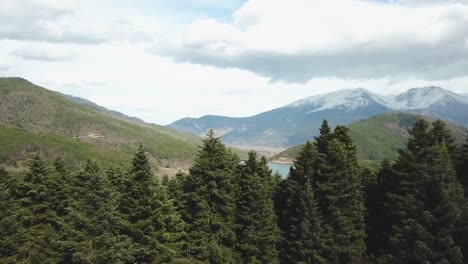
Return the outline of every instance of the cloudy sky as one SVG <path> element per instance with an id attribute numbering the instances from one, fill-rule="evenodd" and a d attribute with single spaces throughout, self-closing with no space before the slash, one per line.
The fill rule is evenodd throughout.
<path id="1" fill-rule="evenodd" d="M 0 0 L 0 76 L 21 76 L 46 88 L 89 99 L 101 105 L 159 124 L 167 124 L 186 116 L 197 117 L 207 114 L 247 116 L 287 104 L 292 101 L 313 95 L 348 88 L 362 87 L 383 94 L 393 94 L 417 86 L 438 85 L 456 92 L 468 92 L 468 0 L 379 0 L 120 0 Z"/>

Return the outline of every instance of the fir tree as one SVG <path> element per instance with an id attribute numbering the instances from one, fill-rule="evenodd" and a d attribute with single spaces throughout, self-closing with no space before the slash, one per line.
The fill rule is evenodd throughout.
<path id="1" fill-rule="evenodd" d="M 451 157 L 453 162 L 456 160 L 457 149 L 457 145 L 455 143 L 455 139 L 452 135 L 450 131 L 445 123 L 438 119 L 432 123 L 432 127 L 430 131 L 429 132 L 429 136 L 431 137 L 431 141 L 432 145 L 436 144 L 440 145 L 445 144 Z"/>
<path id="2" fill-rule="evenodd" d="M 465 196 L 468 196 L 468 137 L 467 135 L 466 141 L 459 150 L 458 152 L 459 152 L 457 160 L 457 175 L 459 180 L 463 186 L 465 190 Z"/>
<path id="3" fill-rule="evenodd" d="M 236 250 L 240 253 L 241 259 L 243 263 L 278 263 L 278 253 L 276 249 L 276 245 L 279 237 L 279 231 L 276 224 L 277 220 L 274 212 L 272 196 L 272 186 L 273 182 L 271 173 L 266 164 L 266 160 L 257 161 L 257 156 L 255 152 L 249 152 L 249 157 L 245 165 L 241 166 L 239 180 L 239 196 L 237 202 L 236 218 L 237 236 Z"/>
<path id="4" fill-rule="evenodd" d="M 161 185 L 151 172 L 151 168 L 148 159 L 141 144 L 132 162 L 131 177 L 131 184 L 130 191 L 125 198 L 129 200 L 129 214 L 127 215 L 129 224 L 129 235 L 133 242 L 133 255 L 136 262 L 141 263 L 169 263 L 180 257 L 180 249 L 184 234 L 183 230 L 184 226 L 179 214 L 174 207 L 173 202 L 170 198 L 165 187 Z"/>
<path id="5" fill-rule="evenodd" d="M 28 171 L 20 183 L 13 197 L 19 202 L 19 208 L 14 214 L 14 218 L 17 222 L 17 234 L 15 234 L 17 241 L 17 246 L 15 257 L 15 262 L 36 263 L 58 263 L 61 259 L 61 255 L 59 239 L 59 234 L 63 227 L 63 224 L 53 209 L 50 197 L 51 189 L 50 172 L 43 160 L 37 154 L 30 162 Z"/>
<path id="6" fill-rule="evenodd" d="M 324 219 L 325 227 L 332 231 L 333 247 L 332 252 L 329 256 L 329 262 L 336 263 L 358 263 L 362 261 L 365 249 L 365 244 L 364 217 L 365 213 L 362 189 L 362 181 L 359 168 L 355 157 L 355 153 L 351 153 L 347 145 L 335 139 L 330 144 L 328 150 L 320 167 L 320 177 L 317 176 L 316 191 L 320 209 Z"/>
<path id="7" fill-rule="evenodd" d="M 383 244 L 383 249 L 389 253 L 381 259 L 388 261 L 400 263 L 461 263 L 461 256 L 460 249 L 454 244 L 453 235 L 456 225 L 460 220 L 462 197 L 462 189 L 456 178 L 448 150 L 444 143 L 438 143 L 428 130 L 427 122 L 420 120 L 410 132 L 412 136 L 408 142 L 406 149 L 400 151 L 400 156 L 395 165 L 388 169 L 387 182 L 382 183 L 382 187 L 385 192 L 383 212 L 378 212 L 389 220 L 377 231 L 388 235 L 389 225 L 391 226 L 388 242 Z"/>
<path id="8" fill-rule="evenodd" d="M 429 124 L 423 119 L 419 119 L 415 124 L 412 129 L 409 130 L 410 135 L 412 136 L 410 140 L 408 141 L 407 146 L 407 150 L 416 155 L 415 157 L 420 156 L 418 155 L 428 147 L 432 145 L 433 142 L 429 131 L 428 130 Z"/>
<path id="9" fill-rule="evenodd" d="M 322 123 L 321 128 L 319 129 L 320 133 L 320 136 L 315 138 L 316 139 L 315 144 L 319 153 L 326 153 L 328 148 L 328 146 L 331 141 L 333 137 L 333 135 L 329 126 L 328 122 L 325 118 Z"/>
<path id="10" fill-rule="evenodd" d="M 215 138 L 212 130 L 203 142 L 204 143 L 198 154 L 190 171 L 185 190 L 186 194 L 187 217 L 189 241 L 189 245 L 187 256 L 196 260 L 213 263 L 236 263 L 236 257 L 233 249 L 236 237 L 235 234 L 234 222 L 236 190 L 235 181 L 239 160 L 236 156 L 231 153 L 221 142 L 219 138 Z"/>
<path id="11" fill-rule="evenodd" d="M 19 235 L 18 232 L 18 226 L 13 216 L 15 211 L 18 209 L 16 201 L 13 197 L 13 192 L 15 188 L 13 181 L 8 173 L 4 168 L 0 166 L 0 263 L 14 263 L 15 259 L 16 249 L 19 247 L 18 242 L 15 238 Z"/>
<path id="12" fill-rule="evenodd" d="M 312 181 L 318 203 L 319 211 L 323 217 L 324 221 L 324 227 L 332 232 L 332 242 L 331 249 L 332 253 L 328 255 L 328 262 L 335 263 L 358 263 L 363 260 L 365 248 L 365 225 L 364 220 L 365 212 L 363 190 L 363 180 L 362 171 L 357 162 L 356 149 L 348 133 L 348 128 L 343 126 L 337 126 L 332 134 L 328 129 L 320 129 L 321 134 L 317 139 L 322 139 L 320 145 L 324 145 L 328 147 L 319 149 L 319 162 L 317 174 Z"/>
<path id="13" fill-rule="evenodd" d="M 460 221 L 457 226 L 454 236 L 457 245 L 461 247 L 465 261 L 465 263 L 468 259 L 468 136 L 464 145 L 459 149 L 457 157 L 457 176 L 462 185 L 464 189 L 464 201 L 462 209 L 462 213 Z"/>
<path id="14" fill-rule="evenodd" d="M 401 157 L 395 166 L 396 176 L 399 181 L 399 192 L 388 194 L 395 206 L 388 211 L 399 218 L 397 222 L 393 227 L 393 231 L 390 240 L 390 249 L 391 259 L 403 262 L 421 263 L 425 262 L 434 263 L 462 263 L 462 256 L 459 248 L 455 246 L 452 237 L 456 223 L 460 220 L 462 197 L 462 190 L 453 170 L 449 154 L 446 147 L 442 146 L 429 147 L 423 151 L 417 151 L 424 157 L 419 157 L 408 160 L 408 156 L 404 157 L 404 162 Z"/>
<path id="15" fill-rule="evenodd" d="M 117 203 L 110 184 L 95 161 L 88 160 L 84 169 L 75 176 L 72 181 L 72 192 L 70 204 L 71 209 L 67 216 L 67 221 L 70 226 L 69 235 L 71 242 L 68 246 L 66 259 L 71 258 L 72 262 L 79 263 L 126 263 L 134 260 L 127 248 L 130 247 L 130 241 L 128 237 L 118 233 L 122 228 L 120 223 L 122 222 L 117 210 Z"/>
<path id="16" fill-rule="evenodd" d="M 318 211 L 312 188 L 311 180 L 315 176 L 317 168 L 318 154 L 316 148 L 308 141 L 302 149 L 289 174 L 287 179 L 280 183 L 275 204 L 279 217 L 278 225 L 282 232 L 282 240 L 280 246 L 281 263 L 325 263 L 325 246 L 326 234 L 321 225 L 321 217 Z"/>
<path id="17" fill-rule="evenodd" d="M 367 215 L 366 219 L 367 235 L 366 243 L 367 247 L 367 251 L 371 256 L 378 257 L 383 253 L 383 249 L 389 248 L 388 241 L 389 241 L 393 226 L 399 218 L 395 215 L 390 215 L 386 212 L 393 205 L 386 193 L 393 193 L 397 191 L 398 185 L 395 181 L 394 173 L 390 161 L 384 160 L 381 165 L 381 169 L 377 175 L 376 182 L 368 187 L 366 201 Z"/>

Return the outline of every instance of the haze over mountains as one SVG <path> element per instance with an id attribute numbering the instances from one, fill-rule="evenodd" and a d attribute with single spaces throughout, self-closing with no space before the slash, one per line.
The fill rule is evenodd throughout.
<path id="1" fill-rule="evenodd" d="M 401 112 L 425 115 L 453 122 L 462 126 L 468 126 L 468 97 L 453 92 L 436 86 L 413 88 L 395 96 L 385 96 L 374 93 L 362 88 L 342 90 L 321 95 L 312 96 L 272 110 L 249 117 L 237 118 L 209 115 L 198 118 L 184 118 L 167 126 L 178 131 L 190 132 L 199 135 L 205 135 L 211 128 L 221 137 L 225 143 L 235 145 L 247 145 L 281 147 L 287 147 L 299 144 L 311 138 L 318 133 L 318 129 L 323 119 L 328 119 L 331 125 L 346 125 L 356 121 L 389 112 Z"/>

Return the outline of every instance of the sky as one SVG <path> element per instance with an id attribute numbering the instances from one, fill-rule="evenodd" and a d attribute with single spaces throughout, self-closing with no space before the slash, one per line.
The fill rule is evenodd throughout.
<path id="1" fill-rule="evenodd" d="M 395 94 L 414 87 L 436 85 L 457 92 L 468 93 L 468 0 L 223 0 L 0 0 L 0 76 L 18 76 L 49 89 L 85 98 L 105 107 L 155 123 L 165 125 L 184 117 L 198 117 L 208 114 L 235 116 L 249 116 L 288 104 L 299 99 L 336 90 L 361 87 L 382 94 Z"/>

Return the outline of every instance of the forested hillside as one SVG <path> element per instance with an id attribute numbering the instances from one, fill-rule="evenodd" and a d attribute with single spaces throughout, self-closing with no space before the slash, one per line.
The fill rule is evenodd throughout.
<path id="1" fill-rule="evenodd" d="M 60 94 L 35 85 L 21 78 L 0 78 L 0 128 L 3 132 L 0 151 L 0 162 L 12 167 L 21 166 L 21 161 L 28 158 L 30 153 L 39 152 L 50 158 L 61 156 L 74 165 L 83 164 L 88 156 L 104 162 L 113 161 L 125 162 L 131 158 L 139 143 L 143 143 L 146 147 L 154 168 L 170 167 L 175 169 L 188 167 L 196 153 L 197 147 L 201 142 L 197 137 L 179 133 L 158 125 L 150 124 L 98 106 L 84 100 L 71 99 Z"/>
<path id="2" fill-rule="evenodd" d="M 431 117 L 404 113 L 387 113 L 356 122 L 349 126 L 349 133 L 357 149 L 357 155 L 360 160 L 381 161 L 385 159 L 394 160 L 398 157 L 398 150 L 405 146 L 410 137 L 408 131 L 421 117 L 430 123 L 437 120 Z M 457 144 L 462 144 L 468 134 L 468 130 L 464 127 L 458 126 L 452 123 L 447 123 L 447 127 L 454 137 Z M 271 158 L 273 160 L 292 160 L 300 151 L 302 144 L 288 149 L 278 154 Z"/>
<path id="3" fill-rule="evenodd" d="M 30 160 L 26 171 L 12 174 L 0 168 L 0 263 L 466 263 L 468 253 L 468 144 L 458 145 L 445 124 L 438 120 L 431 124 L 420 118 L 409 131 L 409 139 L 394 162 L 384 161 L 377 174 L 358 165 L 357 149 L 346 126 L 337 126 L 333 130 L 324 120 L 317 139 L 302 146 L 286 179 L 273 175 L 267 166 L 267 160 L 251 152 L 244 163 L 211 132 L 205 139 L 188 174 L 179 173 L 176 177 L 159 179 L 151 168 L 148 153 L 141 144 L 130 163 L 105 165 L 90 160 L 79 170 L 70 170 L 62 159 L 49 160 L 37 155 Z"/>

